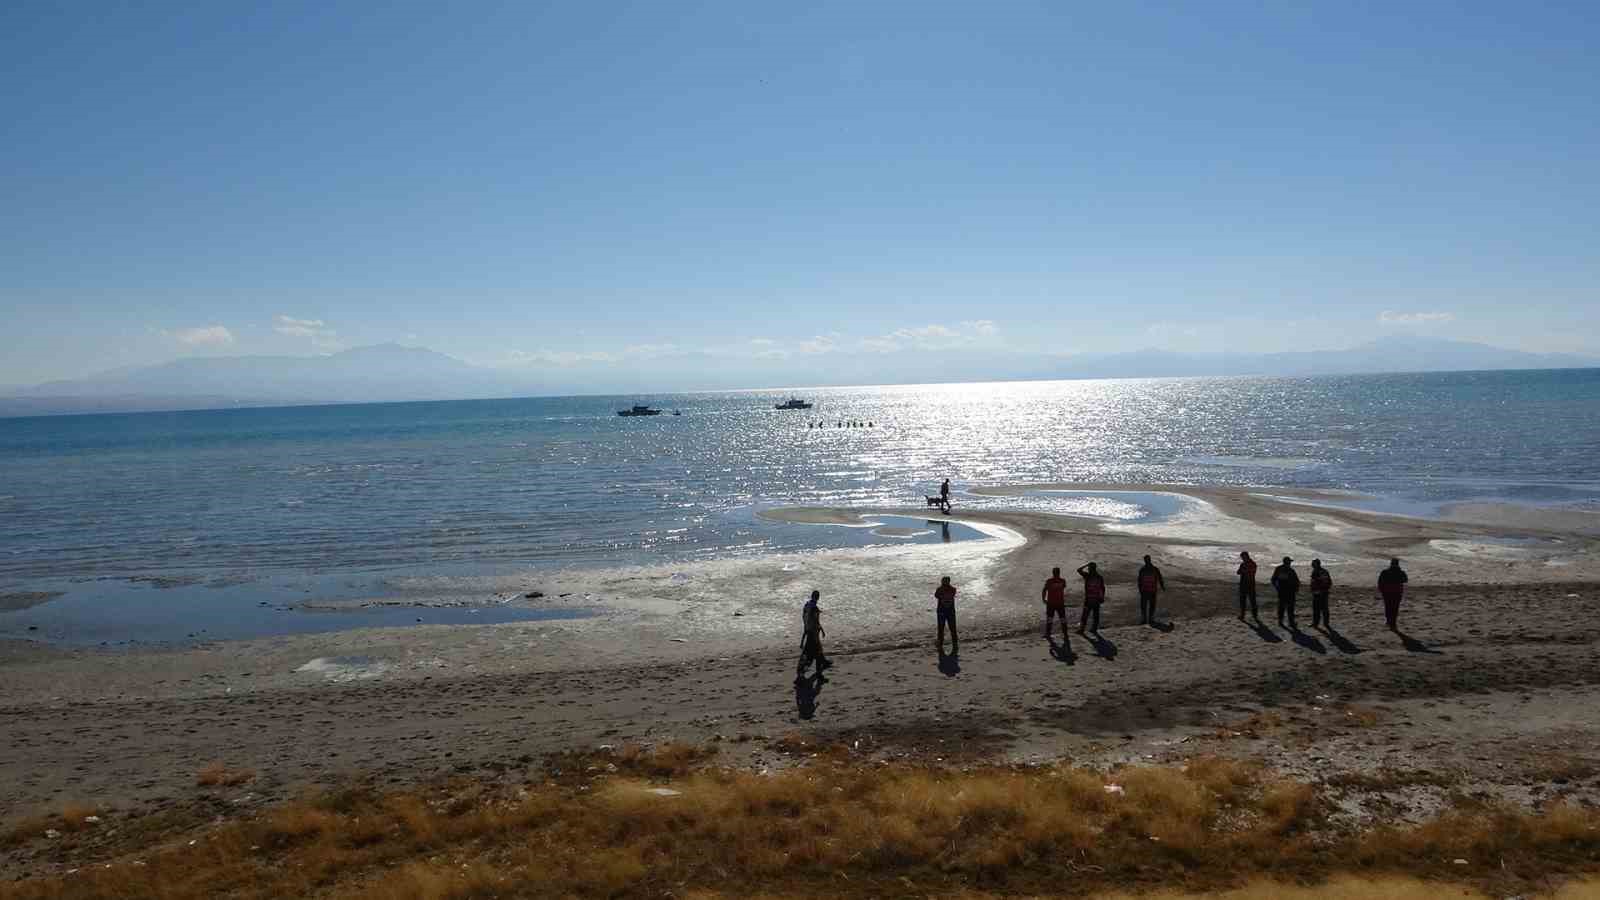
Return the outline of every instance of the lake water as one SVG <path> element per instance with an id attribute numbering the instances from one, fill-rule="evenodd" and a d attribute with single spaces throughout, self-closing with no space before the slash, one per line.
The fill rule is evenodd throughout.
<path id="1" fill-rule="evenodd" d="M 1025 482 L 1106 481 L 1338 488 L 1367 493 L 1373 507 L 1417 512 L 1464 500 L 1595 506 L 1600 500 L 1600 369 L 1304 378 L 1208 378 L 833 388 L 804 391 L 816 409 L 775 411 L 787 391 L 522 399 L 0 419 L 0 592 L 141 576 L 218 579 L 242 572 L 259 579 L 392 572 L 470 573 L 560 566 L 682 561 L 804 549 L 941 540 L 914 526 L 860 529 L 773 524 L 755 513 L 768 505 L 918 505 L 948 476 L 958 491 L 958 508 L 1027 504 L 1129 521 L 1164 513 L 1139 497 L 1036 493 L 1020 499 L 965 495 L 965 487 Z M 614 412 L 639 401 L 665 407 L 667 416 L 622 419 Z M 0 612 L 2 632 L 20 615 Z"/>

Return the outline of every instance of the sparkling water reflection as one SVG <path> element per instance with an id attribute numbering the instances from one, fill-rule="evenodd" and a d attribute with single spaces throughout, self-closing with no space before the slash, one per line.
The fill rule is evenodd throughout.
<path id="1" fill-rule="evenodd" d="M 1336 487 L 1423 502 L 1487 498 L 1549 503 L 1595 503 L 1600 494 L 1600 370 L 1280 379 L 1189 379 L 839 388 L 804 391 L 818 406 L 810 411 L 773 410 L 792 390 L 646 397 L 529 399 L 0 420 L 0 580 L 210 569 L 288 568 L 317 571 L 363 568 L 668 560 L 788 548 L 784 536 L 739 533 L 736 511 L 756 504 L 917 505 L 947 476 L 959 486 L 1075 481 Z M 618 418 L 614 409 L 644 400 L 683 412 L 682 417 Z M 1016 505 L 1016 500 L 963 495 L 962 506 Z"/>

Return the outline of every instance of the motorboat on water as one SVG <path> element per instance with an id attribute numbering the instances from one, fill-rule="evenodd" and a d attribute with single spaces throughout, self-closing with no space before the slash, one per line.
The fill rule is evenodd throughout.
<path id="1" fill-rule="evenodd" d="M 662 410 L 652 408 L 646 405 L 635 405 L 630 409 L 617 411 L 617 415 L 624 417 L 647 416 L 653 416 L 660 415 Z"/>
<path id="2" fill-rule="evenodd" d="M 776 404 L 774 408 L 778 410 L 804 410 L 813 408 L 813 404 L 804 400 L 796 398 L 792 398 L 781 404 Z"/>

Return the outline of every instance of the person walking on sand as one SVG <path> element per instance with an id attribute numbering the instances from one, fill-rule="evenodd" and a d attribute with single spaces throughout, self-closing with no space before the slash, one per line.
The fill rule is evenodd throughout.
<path id="1" fill-rule="evenodd" d="M 1085 635 L 1092 615 L 1093 623 L 1092 631 L 1099 634 L 1101 607 L 1105 597 L 1105 584 L 1103 576 L 1099 573 L 1095 562 L 1090 562 L 1075 571 L 1084 579 L 1084 602 L 1080 625 L 1077 630 L 1080 635 Z"/>
<path id="2" fill-rule="evenodd" d="M 1164 579 L 1160 569 L 1154 565 L 1150 555 L 1144 555 L 1143 564 L 1137 573 L 1137 584 L 1140 597 L 1140 617 L 1139 624 L 1155 625 L 1156 621 L 1156 606 L 1158 590 L 1165 590 Z"/>
<path id="3" fill-rule="evenodd" d="M 1240 555 L 1241 561 L 1237 571 L 1239 578 L 1239 619 L 1244 620 L 1246 616 L 1246 602 L 1248 599 L 1248 612 L 1254 618 L 1259 619 L 1256 591 L 1256 578 L 1257 566 L 1247 551 L 1241 551 Z"/>
<path id="4" fill-rule="evenodd" d="M 1285 555 L 1280 566 L 1275 569 L 1270 581 L 1277 594 L 1277 616 L 1279 625 L 1284 627 L 1286 612 L 1291 631 L 1295 626 L 1295 605 L 1300 582 L 1297 574 L 1292 567 L 1293 560 Z"/>
<path id="5" fill-rule="evenodd" d="M 1063 640 L 1067 639 L 1069 627 L 1065 610 L 1065 601 L 1066 581 L 1061 577 L 1059 567 L 1052 569 L 1052 575 L 1044 584 L 1041 595 L 1045 608 L 1044 635 L 1049 640 L 1051 636 L 1052 619 L 1059 618 Z"/>
<path id="6" fill-rule="evenodd" d="M 1404 587 L 1408 580 L 1406 573 L 1401 569 L 1399 558 L 1392 558 L 1389 567 L 1380 573 L 1377 584 L 1378 591 L 1383 600 L 1387 627 L 1393 631 L 1398 631 L 1398 614 L 1404 591 Z"/>
<path id="7" fill-rule="evenodd" d="M 958 653 L 958 636 L 956 628 L 955 601 L 957 590 L 952 584 L 949 576 L 944 576 L 934 594 L 936 601 L 936 612 L 938 632 L 938 649 L 943 652 L 945 628 L 948 622 L 951 639 L 951 655 Z"/>
<path id="8" fill-rule="evenodd" d="M 950 490 L 950 482 L 947 477 L 942 483 L 940 489 L 941 505 L 943 510 L 947 515 L 950 511 L 950 502 L 949 498 Z"/>
<path id="9" fill-rule="evenodd" d="M 1322 566 L 1320 559 L 1312 559 L 1309 581 L 1311 593 L 1313 616 L 1312 627 L 1317 628 L 1320 622 L 1322 627 L 1332 629 L 1329 617 L 1329 596 L 1333 582 L 1328 570 Z"/>
<path id="10" fill-rule="evenodd" d="M 802 612 L 803 633 L 801 645 L 801 655 L 797 668 L 797 678 L 804 677 L 807 668 L 812 661 L 816 662 L 818 676 L 833 664 L 823 654 L 821 639 L 825 634 L 820 618 L 820 609 L 818 603 L 821 592 L 813 590 L 808 601 L 804 606 Z"/>

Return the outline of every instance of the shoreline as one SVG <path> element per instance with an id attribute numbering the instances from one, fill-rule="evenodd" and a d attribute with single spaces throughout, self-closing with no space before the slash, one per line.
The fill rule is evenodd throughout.
<path id="1" fill-rule="evenodd" d="M 1563 531 L 1558 551 L 1491 543 L 1529 530 L 1300 507 L 1226 490 L 1186 488 L 1199 502 L 1195 516 L 1132 531 L 1100 520 L 1027 511 L 958 510 L 952 517 L 1014 538 L 775 555 L 771 557 L 561 573 L 532 605 L 570 603 L 560 593 L 599 598 L 593 617 L 488 625 L 422 625 L 120 651 L 0 640 L 0 708 L 15 738 L 0 754 L 0 809 L 15 817 L 71 799 L 160 808 L 194 794 L 194 770 L 215 760 L 261 772 L 252 795 L 268 799 L 362 772 L 401 782 L 596 743 L 747 738 L 737 764 L 774 765 L 765 743 L 795 733 L 873 741 L 897 753 L 1022 761 L 1068 759 L 1099 764 L 1182 756 L 1201 733 L 1270 712 L 1289 724 L 1229 743 L 1228 752 L 1269 754 L 1283 771 L 1315 773 L 1322 765 L 1369 775 L 1396 760 L 1463 767 L 1471 782 L 1515 800 L 1516 754 L 1586 753 L 1600 738 L 1600 650 L 1600 576 L 1594 538 Z M 1259 628 L 1237 621 L 1227 538 L 1259 534 L 1321 553 L 1335 575 L 1334 633 L 1274 628 L 1264 585 Z M 1097 559 L 1109 577 L 1103 641 L 1052 647 L 1039 635 L 1039 585 L 1052 564 L 1067 568 Z M 792 682 L 799 605 L 813 585 L 823 591 L 828 651 L 839 663 L 808 717 Z M 1383 630 L 1370 585 L 1382 563 L 1398 551 L 1413 576 L 1400 638 Z M 943 573 L 960 587 L 961 658 L 950 668 L 932 652 L 932 589 Z M 1160 600 L 1164 629 L 1138 628 L 1129 581 L 1139 556 L 1148 552 L 1163 566 L 1170 591 Z M 1387 725 L 1359 736 L 1315 726 L 1330 703 L 1378 706 Z M 907 509 L 788 509 L 778 514 L 802 520 L 909 514 Z M 1570 787 L 1600 803 L 1600 778 Z M 1273 546 L 1244 543 L 1270 569 Z M 1303 746 L 1278 746 L 1296 731 L 1308 731 Z M 1485 556 L 1477 545 L 1508 550 L 1515 558 Z"/>
<path id="2" fill-rule="evenodd" d="M 959 508 L 950 516 L 915 507 L 765 507 L 752 512 L 756 519 L 780 525 L 848 527 L 868 531 L 892 543 L 860 547 L 809 549 L 658 563 L 521 568 L 497 566 L 482 574 L 430 574 L 426 569 L 316 574 L 253 572 L 91 578 L 93 599 L 37 588 L 63 586 L 31 582 L 5 595 L 0 612 L 10 618 L 0 640 L 36 640 L 57 648 L 106 646 L 116 650 L 195 647 L 220 640 L 232 643 L 425 625 L 473 626 L 475 614 L 499 624 L 661 614 L 680 607 L 682 595 L 713 603 L 740 596 L 743 606 L 768 607 L 762 598 L 798 582 L 786 573 L 813 571 L 823 582 L 873 588 L 891 599 L 920 590 L 914 567 L 896 555 L 922 553 L 930 572 L 947 556 L 965 578 L 984 578 L 971 564 L 972 546 L 996 557 L 1016 556 L 1004 569 L 1040 555 L 1029 549 L 1049 538 L 1067 555 L 1159 554 L 1162 565 L 1194 578 L 1228 581 L 1239 549 L 1249 548 L 1264 566 L 1286 553 L 1304 565 L 1319 555 L 1331 568 L 1370 567 L 1396 554 L 1429 583 L 1573 581 L 1600 576 L 1600 567 L 1588 564 L 1589 551 L 1600 547 L 1600 512 L 1549 510 L 1503 504 L 1461 504 L 1435 520 L 1333 505 L 1348 491 L 1228 488 L 1165 484 L 1044 483 L 973 487 L 966 493 L 990 499 L 1025 498 L 1035 503 L 1048 492 L 1103 496 L 1124 504 L 1119 495 L 1174 497 L 1175 508 L 1130 520 L 1037 508 Z M 114 597 L 122 609 L 182 608 L 182 615 L 152 612 L 158 623 L 117 635 L 107 623 L 92 633 L 76 634 L 71 625 Z M 943 523 L 973 534 L 941 546 L 933 526 Z M 873 519 L 891 519 L 924 523 L 871 527 Z M 707 621 L 708 631 L 751 632 Z M 75 603 L 64 625 L 51 617 Z M 888 576 L 872 574 L 873 559 L 881 560 Z"/>

